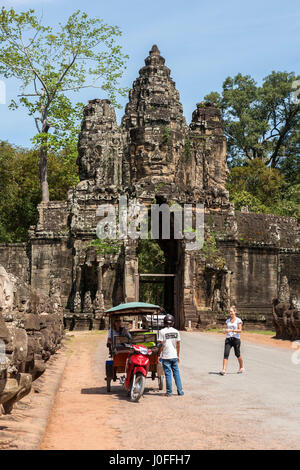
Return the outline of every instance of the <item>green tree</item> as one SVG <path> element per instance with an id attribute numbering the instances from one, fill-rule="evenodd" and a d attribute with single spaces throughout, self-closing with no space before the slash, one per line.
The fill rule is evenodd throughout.
<path id="1" fill-rule="evenodd" d="M 13 146 L 6 142 L 0 142 L 0 242 L 19 242 L 27 240 L 27 233 L 30 226 L 36 224 L 38 217 L 37 206 L 41 199 L 41 191 L 38 168 L 39 152 L 34 150 L 27 150 Z M 55 200 L 64 200 L 70 187 L 76 185 L 79 180 L 77 173 L 77 168 L 75 159 L 66 159 L 62 152 L 53 153 L 49 151 L 48 158 L 48 164 L 50 191 L 51 198 Z"/>
<path id="2" fill-rule="evenodd" d="M 285 159 L 299 158 L 300 131 L 300 105 L 294 98 L 294 92 L 293 83 L 300 78 L 293 73 L 281 72 L 273 72 L 264 79 L 261 87 L 248 75 L 237 74 L 234 78 L 229 77 L 224 81 L 222 95 L 216 92 L 211 93 L 205 97 L 206 100 L 215 102 L 220 106 L 224 122 L 228 148 L 228 161 L 231 166 L 240 165 L 253 160 L 258 159 L 274 168 L 280 166 Z"/>
<path id="3" fill-rule="evenodd" d="M 292 155 L 287 158 L 283 160 L 279 168 L 281 168 L 280 169 L 284 175 L 287 182 L 291 185 L 295 185 L 300 184 L 300 159 L 298 155 L 299 154 L 295 155 Z M 299 144 L 300 146 L 300 141 Z M 297 152 L 298 154 L 298 149 Z"/>
<path id="4" fill-rule="evenodd" d="M 157 240 L 149 239 L 140 239 L 138 245 L 137 250 L 138 264 L 140 273 L 165 273 L 165 262 L 166 262 L 163 250 L 160 247 Z M 155 283 L 148 282 L 140 284 L 140 300 L 145 302 L 154 303 L 159 305 L 163 305 L 164 299 L 164 283 L 157 283 L 157 278 Z"/>
<path id="5" fill-rule="evenodd" d="M 40 182 L 42 191 L 42 200 L 46 203 L 49 199 L 47 156 L 50 149 L 59 150 L 66 147 L 71 153 L 75 151 L 74 140 L 78 133 L 80 117 L 83 105 L 78 102 L 74 107 L 67 93 L 89 87 L 102 88 L 115 105 L 117 93 L 125 94 L 125 90 L 118 87 L 118 83 L 123 71 L 126 57 L 122 52 L 121 46 L 116 43 L 116 39 L 121 33 L 119 27 L 106 25 L 101 19 L 88 17 L 86 13 L 77 11 L 71 15 L 65 24 L 59 23 L 57 30 L 47 26 L 43 26 L 32 9 L 18 14 L 12 9 L 7 10 L 3 7 L 0 14 L 0 73 L 4 78 L 15 77 L 21 81 L 21 92 L 18 100 L 13 100 L 10 106 L 13 110 L 20 105 L 24 106 L 35 121 L 37 132 L 33 139 L 39 149 Z"/>
<path id="6" fill-rule="evenodd" d="M 244 206 L 248 206 L 249 211 L 260 213 L 271 213 L 282 216 L 292 216 L 297 217 L 300 221 L 300 184 L 293 180 L 293 184 L 285 178 L 284 172 L 278 169 L 266 166 L 262 160 L 256 159 L 251 161 L 247 165 L 234 167 L 230 173 L 227 184 L 230 194 L 230 200 L 235 203 L 235 207 L 238 211 Z"/>
<path id="7" fill-rule="evenodd" d="M 300 224 L 300 183 L 292 186 L 288 187 L 282 196 L 277 202 L 273 208 L 272 212 L 273 212 L 277 215 L 288 217 L 296 217 Z"/>
<path id="8" fill-rule="evenodd" d="M 238 166 L 232 169 L 228 181 L 228 188 L 232 195 L 243 191 L 248 193 L 264 203 L 267 206 L 272 206 L 281 193 L 282 190 L 285 183 L 284 177 L 279 170 L 265 166 L 264 162 L 258 159 L 250 161 L 248 165 L 240 167 Z"/>

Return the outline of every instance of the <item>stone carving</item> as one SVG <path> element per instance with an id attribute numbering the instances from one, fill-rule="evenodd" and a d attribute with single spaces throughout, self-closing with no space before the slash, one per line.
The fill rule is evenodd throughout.
<path id="1" fill-rule="evenodd" d="M 283 275 L 280 283 L 279 290 L 278 299 L 280 303 L 289 303 L 290 301 L 290 290 L 288 281 L 287 276 Z"/>
<path id="2" fill-rule="evenodd" d="M 300 339 L 300 310 L 298 309 L 299 305 L 298 304 L 297 299 L 291 299 L 290 293 L 290 289 L 287 277 L 283 275 L 280 285 L 279 290 L 279 294 L 277 299 L 273 299 L 272 304 L 272 310 L 275 328 L 276 330 L 276 337 L 280 339 L 288 339 L 293 340 Z"/>
<path id="3" fill-rule="evenodd" d="M 93 305 L 92 303 L 90 290 L 85 293 L 84 299 L 84 303 L 83 312 L 86 313 L 92 313 L 93 309 Z"/>
<path id="4" fill-rule="evenodd" d="M 76 292 L 74 300 L 74 313 L 81 313 L 82 309 L 81 304 L 81 297 L 79 292 Z"/>
<path id="5" fill-rule="evenodd" d="M 99 316 L 99 314 L 103 314 L 104 310 L 104 297 L 102 292 L 98 291 L 97 291 L 93 305 L 95 316 Z"/>
<path id="6" fill-rule="evenodd" d="M 64 334 L 63 325 L 62 305 L 57 284 L 53 283 L 49 297 L 37 292 L 14 276 L 6 272 L 4 268 L 0 265 L 0 401 L 6 413 L 11 412 L 14 403 L 30 392 L 32 382 L 44 372 L 47 360 L 59 347 Z"/>
<path id="7" fill-rule="evenodd" d="M 94 329 L 100 329 L 105 327 L 105 323 L 104 310 L 105 310 L 104 303 L 104 299 L 103 292 L 98 290 L 97 290 L 95 298 L 93 304 L 94 311 L 93 326 Z"/>
<path id="8" fill-rule="evenodd" d="M 280 302 L 279 299 L 273 299 L 272 305 L 273 309 L 273 315 L 274 323 L 276 331 L 276 338 L 283 339 L 289 339 L 293 340 L 297 338 L 297 332 L 295 328 L 295 322 L 294 315 L 296 312 L 292 305 L 290 303 Z"/>

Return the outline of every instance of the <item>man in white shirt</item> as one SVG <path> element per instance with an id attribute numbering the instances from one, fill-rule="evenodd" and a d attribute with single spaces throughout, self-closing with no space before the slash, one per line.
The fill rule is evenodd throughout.
<path id="1" fill-rule="evenodd" d="M 166 379 L 166 396 L 169 397 L 172 395 L 172 373 L 173 373 L 178 395 L 182 396 L 184 393 L 182 389 L 182 385 L 179 371 L 178 364 L 180 361 L 179 357 L 180 353 L 180 333 L 173 326 L 175 320 L 172 315 L 167 314 L 164 319 L 164 323 L 165 327 L 159 332 L 159 339 L 162 343 L 161 358 L 163 366 Z"/>

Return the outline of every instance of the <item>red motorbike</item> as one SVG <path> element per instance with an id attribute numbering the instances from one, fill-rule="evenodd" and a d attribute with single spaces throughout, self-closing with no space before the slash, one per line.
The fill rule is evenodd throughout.
<path id="1" fill-rule="evenodd" d="M 120 381 L 127 391 L 127 392 L 130 397 L 131 401 L 138 402 L 144 392 L 146 378 L 149 370 L 150 365 L 150 361 L 149 356 L 153 353 L 150 349 L 145 346 L 139 345 L 132 345 L 130 348 L 130 353 L 127 359 L 126 364 L 125 370 L 126 376 L 120 378 Z"/>

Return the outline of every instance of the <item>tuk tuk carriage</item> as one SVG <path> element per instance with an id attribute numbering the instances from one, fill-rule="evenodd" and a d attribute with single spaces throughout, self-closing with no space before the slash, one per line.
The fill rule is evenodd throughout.
<path id="1" fill-rule="evenodd" d="M 130 339 L 126 336 L 111 335 L 110 352 L 110 359 L 106 361 L 106 374 L 107 392 L 111 392 L 111 381 L 116 382 L 119 377 L 120 382 L 125 388 L 132 401 L 138 401 L 143 394 L 145 385 L 145 378 L 157 379 L 159 391 L 163 389 L 163 382 L 164 378 L 162 365 L 159 361 L 160 344 L 158 340 L 159 325 L 159 321 L 153 322 L 149 321 L 146 328 L 142 319 L 146 314 L 148 318 L 161 315 L 163 310 L 160 306 L 147 303 L 137 302 L 121 304 L 106 311 L 105 313 L 109 318 L 110 331 L 113 331 L 114 322 L 116 318 L 121 318 L 123 323 L 130 335 Z M 155 330 L 153 323 L 158 327 Z M 120 378 L 117 374 L 123 374 Z"/>

